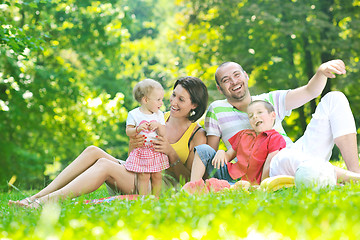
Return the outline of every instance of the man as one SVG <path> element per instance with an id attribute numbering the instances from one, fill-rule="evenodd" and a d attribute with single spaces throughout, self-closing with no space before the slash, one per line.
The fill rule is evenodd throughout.
<path id="1" fill-rule="evenodd" d="M 232 62 L 227 62 L 220 65 L 215 74 L 215 78 L 218 90 L 224 95 L 226 99 L 213 102 L 209 107 L 206 117 L 205 123 L 205 127 L 207 134 L 207 143 L 212 149 L 208 147 L 200 146 L 196 148 L 196 155 L 200 157 L 201 161 L 194 161 L 193 168 L 203 168 L 209 165 L 213 156 L 212 150 L 217 150 L 221 137 L 227 148 L 231 147 L 228 140 L 236 133 L 241 130 L 250 128 L 249 120 L 246 113 L 247 106 L 252 100 L 259 99 L 266 100 L 273 104 L 277 117 L 275 122 L 274 129 L 284 136 L 287 143 L 287 148 L 297 149 L 308 154 L 306 157 L 321 159 L 327 162 L 330 158 L 332 149 L 334 144 L 338 146 L 340 150 L 347 167 L 350 171 L 360 173 L 356 135 L 356 129 L 352 113 L 346 98 L 341 92 L 332 92 L 327 94 L 321 101 L 316 111 L 303 136 L 293 144 L 286 134 L 281 124 L 285 116 L 289 116 L 292 110 L 301 106 L 320 95 L 324 88 L 328 78 L 335 78 L 335 74 L 346 74 L 345 65 L 342 60 L 332 60 L 321 65 L 315 74 L 306 85 L 292 90 L 284 90 L 276 91 L 255 96 L 251 96 L 248 86 L 248 76 L 239 64 Z M 287 174 L 292 175 L 296 169 L 297 165 L 291 165 L 290 156 L 286 156 L 286 151 L 281 151 L 283 154 L 282 158 L 287 160 L 284 162 L 278 161 L 276 166 L 271 167 L 274 171 L 269 170 L 271 175 Z M 285 163 L 290 165 L 280 171 L 276 171 L 280 165 Z M 222 169 L 213 176 L 218 177 L 216 174 L 222 174 Z"/>

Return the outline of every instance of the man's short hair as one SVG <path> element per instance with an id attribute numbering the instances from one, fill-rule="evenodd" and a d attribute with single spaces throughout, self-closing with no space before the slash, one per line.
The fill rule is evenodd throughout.
<path id="1" fill-rule="evenodd" d="M 223 67 L 227 66 L 227 65 L 232 63 L 238 65 L 238 66 L 241 70 L 243 73 L 244 71 L 241 65 L 235 62 L 227 61 L 229 62 L 224 62 L 218 66 L 218 67 L 215 73 L 215 80 L 218 86 L 219 84 L 219 80 L 217 76 L 218 72 L 218 70 L 222 68 Z"/>

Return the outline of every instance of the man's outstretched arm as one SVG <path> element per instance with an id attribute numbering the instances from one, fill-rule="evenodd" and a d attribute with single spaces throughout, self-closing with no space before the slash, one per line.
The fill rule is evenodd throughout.
<path id="1" fill-rule="evenodd" d="M 295 109 L 301 106 L 315 98 L 319 96 L 322 92 L 325 87 L 328 78 L 336 78 L 335 74 L 346 74 L 345 65 L 342 60 L 332 60 L 321 64 L 316 73 L 309 81 L 306 85 L 293 90 L 289 91 L 286 97 L 286 110 L 290 110 Z"/>

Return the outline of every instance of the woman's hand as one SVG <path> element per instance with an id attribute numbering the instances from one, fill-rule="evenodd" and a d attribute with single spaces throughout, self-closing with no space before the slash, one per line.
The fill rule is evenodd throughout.
<path id="1" fill-rule="evenodd" d="M 166 155 L 170 156 L 175 153 L 176 154 L 175 150 L 172 147 L 166 138 L 162 136 L 157 136 L 156 140 L 153 140 L 153 143 L 155 151 L 166 154 Z"/>
<path id="2" fill-rule="evenodd" d="M 129 153 L 134 149 L 136 148 L 143 147 L 145 143 L 146 138 L 145 135 L 139 134 L 136 135 L 132 137 L 129 137 Z"/>

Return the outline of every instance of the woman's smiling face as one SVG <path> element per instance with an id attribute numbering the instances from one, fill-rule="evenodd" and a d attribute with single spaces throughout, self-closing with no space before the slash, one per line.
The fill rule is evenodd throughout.
<path id="1" fill-rule="evenodd" d="M 188 117 L 191 110 L 196 108 L 196 107 L 191 101 L 190 95 L 188 91 L 180 85 L 177 85 L 173 91 L 173 92 L 170 98 L 170 106 L 171 104 L 170 112 L 172 116 L 177 117 Z"/>

